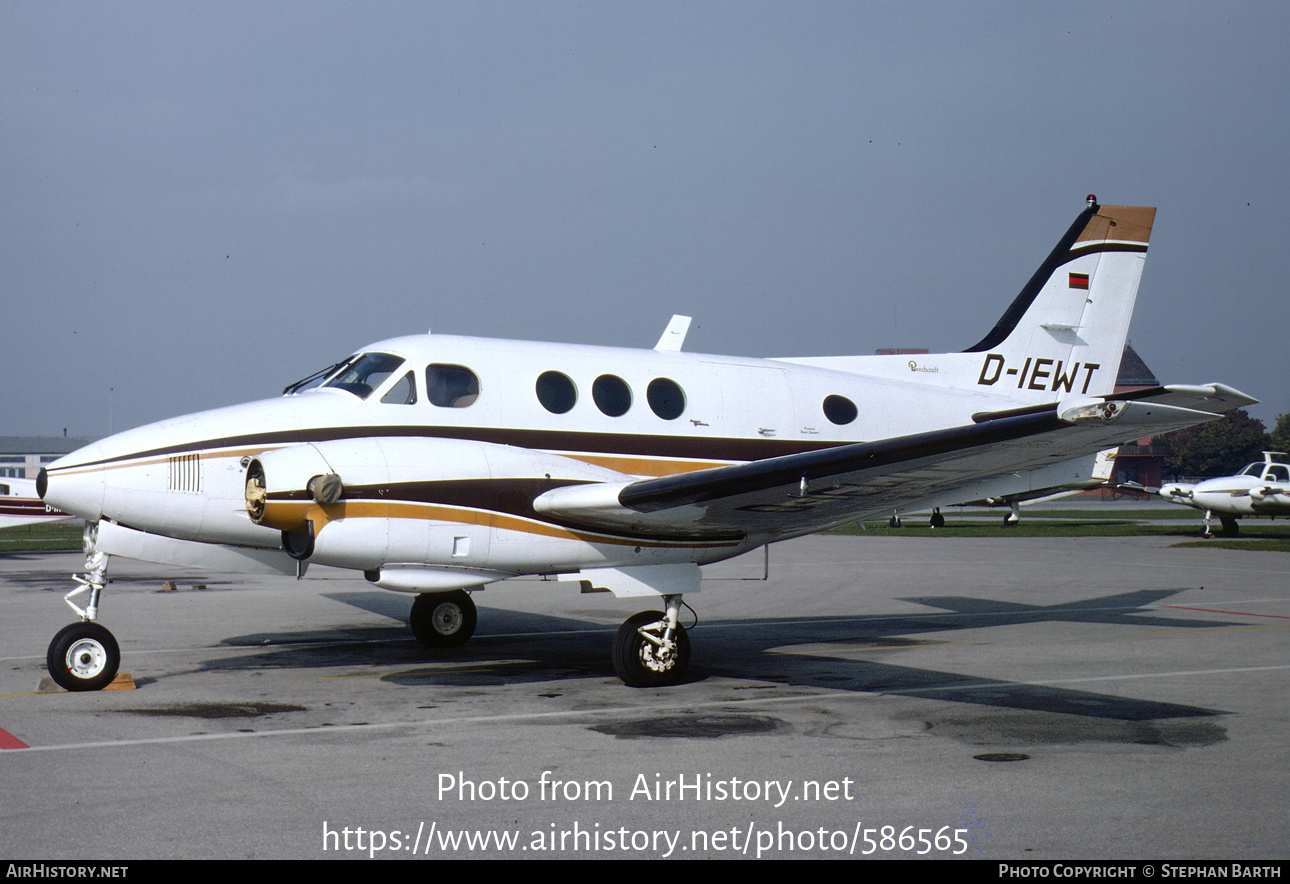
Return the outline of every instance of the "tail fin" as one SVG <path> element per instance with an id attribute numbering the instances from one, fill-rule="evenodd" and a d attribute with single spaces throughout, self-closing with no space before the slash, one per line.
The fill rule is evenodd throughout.
<path id="1" fill-rule="evenodd" d="M 1015 395 L 1020 391 L 1041 391 L 1050 394 L 1036 399 L 1049 401 L 1070 394 L 1096 396 L 1112 392 L 1140 280 L 1155 213 L 1152 207 L 1100 206 L 1090 194 L 1088 205 L 988 335 L 964 353 L 984 353 L 976 385 Z"/>

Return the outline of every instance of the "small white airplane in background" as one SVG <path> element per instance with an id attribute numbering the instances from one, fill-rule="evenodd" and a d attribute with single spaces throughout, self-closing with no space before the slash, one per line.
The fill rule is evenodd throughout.
<path id="1" fill-rule="evenodd" d="M 1163 485 L 1159 491 L 1160 496 L 1173 503 L 1189 506 L 1205 512 L 1203 534 L 1212 537 L 1211 524 L 1213 517 L 1217 513 L 1225 536 L 1236 536 L 1239 532 L 1238 519 L 1245 516 L 1266 515 L 1290 515 L 1290 459 L 1285 452 L 1266 451 L 1262 462 L 1251 463 L 1236 475 L 1210 479 L 1197 483 L 1171 483 Z"/>
<path id="2" fill-rule="evenodd" d="M 0 477 L 0 529 L 47 522 L 69 520 L 77 517 L 60 511 L 48 505 L 38 496 L 35 480 L 9 477 Z"/>
<path id="3" fill-rule="evenodd" d="M 355 569 L 378 587 L 415 594 L 410 627 L 430 647 L 458 646 L 472 635 L 477 615 L 468 590 L 520 575 L 555 576 L 589 590 L 653 599 L 656 607 L 627 618 L 616 635 L 611 656 L 618 675 L 633 687 L 677 683 L 685 673 L 691 646 L 679 616 L 684 596 L 700 589 L 700 567 L 771 543 L 854 521 L 1086 481 L 1095 453 L 1123 442 L 1202 422 L 1254 400 L 1226 386 L 1160 387 L 1112 396 L 1155 213 L 1153 208 L 1101 206 L 1090 196 L 1083 211 L 987 336 L 968 351 L 921 357 L 858 356 L 757 359 L 682 353 L 688 319 L 676 316 L 652 351 L 426 334 L 378 342 L 286 389 L 279 398 L 189 415 L 118 434 L 57 460 L 38 479 L 44 501 L 88 520 L 86 572 L 67 600 L 82 618 L 54 636 L 47 658 L 52 677 L 70 690 L 96 690 L 111 681 L 120 660 L 117 642 L 96 619 L 111 554 L 188 566 L 265 570 L 302 576 L 310 563 Z M 88 592 L 85 609 L 71 599 Z"/>
<path id="4" fill-rule="evenodd" d="M 1009 512 L 1003 518 L 1003 528 L 1014 527 L 1020 523 L 1020 505 L 1052 501 L 1092 489 L 1113 487 L 1115 460 L 1119 447 L 1099 452 L 1087 461 L 1087 467 L 1079 478 L 1065 484 L 959 503 L 958 506 L 968 507 L 1009 508 Z M 944 527 L 946 522 L 938 507 L 931 515 L 929 523 L 932 528 Z M 901 527 L 901 520 L 894 515 L 889 522 L 890 527 Z"/>

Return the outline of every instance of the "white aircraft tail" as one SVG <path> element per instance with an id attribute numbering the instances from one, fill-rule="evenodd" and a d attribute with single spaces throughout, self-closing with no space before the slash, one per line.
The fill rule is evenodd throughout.
<path id="1" fill-rule="evenodd" d="M 1150 207 L 1102 206 L 1090 195 L 1087 206 L 987 336 L 960 355 L 975 372 L 975 378 L 956 377 L 956 383 L 968 382 L 991 391 L 1041 401 L 1051 401 L 1069 396 L 1100 396 L 1113 390 L 1142 271 L 1156 209 Z"/>
<path id="2" fill-rule="evenodd" d="M 784 361 L 939 387 L 993 394 L 1013 402 L 1000 408 L 1037 406 L 1068 399 L 1100 396 L 1113 392 L 1156 210 L 1150 207 L 1101 206 L 1091 194 L 1083 211 L 988 334 L 974 346 L 962 352 L 924 355 L 789 358 Z"/>

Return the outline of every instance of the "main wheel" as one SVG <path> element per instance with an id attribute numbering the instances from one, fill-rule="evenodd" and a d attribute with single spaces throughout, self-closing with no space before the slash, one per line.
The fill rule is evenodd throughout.
<path id="1" fill-rule="evenodd" d="M 52 679 L 68 691 L 89 691 L 100 690 L 112 682 L 119 668 L 120 656 L 118 644 L 109 630 L 97 623 L 81 621 L 66 626 L 55 635 L 49 646 L 47 654 L 47 667 Z"/>
<path id="2" fill-rule="evenodd" d="M 941 528 L 945 526 L 945 517 L 938 511 L 934 511 L 930 517 L 929 522 L 931 528 Z"/>
<path id="3" fill-rule="evenodd" d="M 684 677 L 690 659 L 690 646 L 688 636 L 684 628 L 678 625 L 672 649 L 665 652 L 658 645 L 641 635 L 641 628 L 653 624 L 664 624 L 667 616 L 660 612 L 645 611 L 635 614 L 621 625 L 615 637 L 612 656 L 616 674 L 630 687 L 655 687 L 676 684 Z M 647 630 L 658 638 L 662 637 L 664 626 L 660 625 L 655 629 Z"/>
<path id="4" fill-rule="evenodd" d="M 1223 534 L 1228 537 L 1234 537 L 1239 535 L 1240 528 L 1236 518 L 1224 516 L 1220 518 Z"/>
<path id="5" fill-rule="evenodd" d="M 439 593 L 423 593 L 418 595 L 412 606 L 409 624 L 416 639 L 426 648 L 444 648 L 461 646 L 473 635 L 477 622 L 477 610 L 469 594 L 462 589 Z"/>

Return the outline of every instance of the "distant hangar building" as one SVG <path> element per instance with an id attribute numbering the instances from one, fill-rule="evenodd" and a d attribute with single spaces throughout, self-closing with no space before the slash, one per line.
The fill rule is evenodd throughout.
<path id="1" fill-rule="evenodd" d="M 35 479 L 42 467 L 64 455 L 96 441 L 95 437 L 41 436 L 0 436 L 0 477 Z"/>

